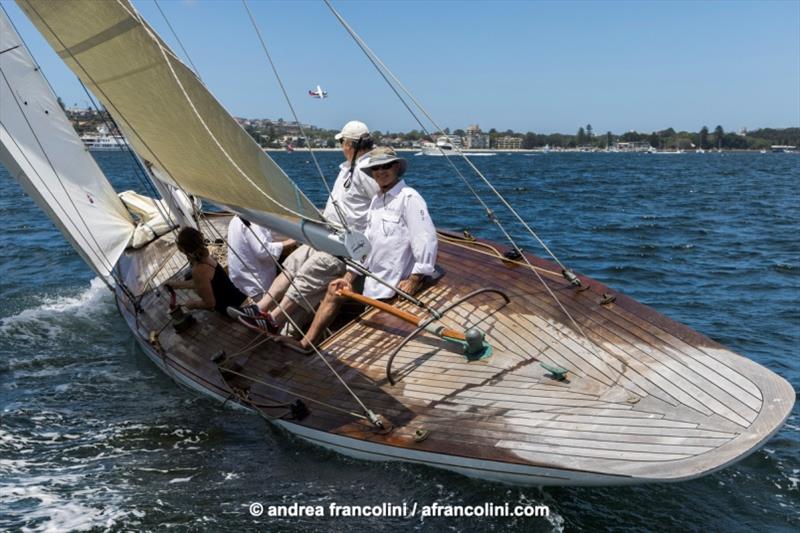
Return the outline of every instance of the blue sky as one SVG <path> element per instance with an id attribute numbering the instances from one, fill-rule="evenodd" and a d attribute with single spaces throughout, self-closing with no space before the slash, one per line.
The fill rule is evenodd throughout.
<path id="1" fill-rule="evenodd" d="M 484 129 L 571 133 L 590 122 L 596 132 L 650 131 L 669 127 L 694 131 L 719 124 L 726 129 L 800 126 L 800 1 L 629 2 L 339 1 L 333 5 L 444 127 L 454 129 L 477 123 Z M 250 5 L 302 121 L 332 129 L 355 117 L 382 131 L 407 131 L 418 126 L 321 1 L 286 2 L 250 0 Z M 160 0 L 160 4 L 209 88 L 236 116 L 290 119 L 290 114 L 240 1 Z M 59 94 L 68 105 L 87 103 L 79 84 L 12 2 L 1 1 Z M 135 6 L 182 58 L 183 54 L 152 0 L 134 0 Z M 331 96 L 321 101 L 306 96 L 319 83 Z"/>

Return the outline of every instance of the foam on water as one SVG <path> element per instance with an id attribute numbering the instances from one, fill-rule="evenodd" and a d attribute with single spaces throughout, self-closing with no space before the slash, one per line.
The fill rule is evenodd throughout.
<path id="1" fill-rule="evenodd" d="M 90 283 L 89 287 L 76 295 L 66 296 L 43 296 L 40 303 L 36 306 L 0 320 L 0 334 L 10 340 L 33 340 L 45 338 L 49 341 L 57 340 L 65 335 L 75 335 L 75 321 L 90 322 L 97 317 L 105 315 L 113 308 L 113 296 L 100 278 L 94 278 Z"/>
<path id="2" fill-rule="evenodd" d="M 0 482 L 0 502 L 9 508 L 23 506 L 27 510 L 22 517 L 11 518 L 9 526 L 13 525 L 20 530 L 26 532 L 59 533 L 65 531 L 86 531 L 100 527 L 108 529 L 131 515 L 130 511 L 123 510 L 123 498 L 117 493 L 106 488 L 85 488 L 72 492 L 69 488 L 87 484 L 82 476 L 50 474 L 41 476 L 32 476 L 15 480 L 13 487 Z M 66 489 L 64 493 L 59 493 L 56 489 Z M 35 506 L 31 506 L 30 501 L 38 502 Z M 96 504 L 102 500 L 102 507 Z"/>
<path id="3" fill-rule="evenodd" d="M 0 261 L 2 303 L 0 330 L 0 530 L 211 530 L 240 530 L 276 528 L 343 531 L 405 528 L 424 531 L 541 531 L 668 528 L 734 530 L 756 523 L 764 529 L 795 530 L 800 523 L 798 443 L 800 439 L 799 409 L 765 449 L 709 477 L 681 484 L 614 488 L 523 490 L 468 479 L 452 473 L 412 465 L 362 462 L 322 450 L 264 426 L 260 418 L 227 410 L 177 387 L 139 352 L 114 308 L 113 297 L 98 279 L 87 285 L 86 270 L 74 254 L 69 261 L 50 264 L 53 253 L 68 254 L 69 247 L 31 201 L 15 202 L 15 211 L 6 213 L 7 225 L 20 227 Z M 475 160 L 564 263 L 646 303 L 780 373 L 799 387 L 797 308 L 800 256 L 795 231 L 800 214 L 796 195 L 800 166 L 781 157 L 664 158 L 618 154 L 544 154 L 533 157 L 484 157 Z M 415 502 L 473 506 L 484 502 L 549 505 L 548 519 L 307 522 L 254 520 L 247 511 L 248 502 L 329 502 L 356 504 Z M 410 183 L 425 196 L 433 219 L 440 228 L 468 228 L 478 236 L 506 242 L 450 171 L 435 166 L 446 162 L 420 157 L 411 162 Z M 304 159 L 275 152 L 275 158 L 319 206 L 327 195 L 318 178 L 309 177 Z M 97 153 L 112 179 L 120 177 L 129 158 L 112 153 Z M 21 197 L 21 193 L 5 175 L 0 176 L 0 198 Z M 512 230 L 524 249 L 543 255 L 535 240 Z M 338 153 L 321 154 L 323 167 L 339 165 Z M 509 222 L 501 205 L 488 197 L 489 205 L 505 223 Z M 134 172 L 120 189 L 136 188 Z"/>

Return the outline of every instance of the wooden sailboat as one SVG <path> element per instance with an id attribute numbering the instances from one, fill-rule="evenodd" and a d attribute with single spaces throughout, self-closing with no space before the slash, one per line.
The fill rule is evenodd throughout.
<path id="1" fill-rule="evenodd" d="M 145 353 L 174 380 L 215 399 L 255 412 L 303 439 L 357 458 L 421 463 L 489 480 L 533 485 L 607 485 L 691 479 L 719 469 L 753 452 L 781 427 L 794 404 L 794 391 L 786 381 L 770 371 L 588 277 L 562 275 L 560 266 L 529 254 L 507 256 L 498 245 L 466 235 L 441 232 L 438 264 L 442 275 L 416 295 L 430 313 L 420 315 L 433 328 L 420 328 L 374 307 L 345 324 L 319 346 L 320 354 L 303 355 L 218 314 L 197 311 L 190 322 L 169 313 L 169 293 L 159 288 L 167 279 L 184 274 L 186 266 L 169 233 L 140 248 L 102 252 L 115 266 L 110 271 L 95 267 L 100 275 L 113 277 L 119 310 Z M 302 193 L 233 121 L 193 74 L 177 60 L 127 2 L 50 2 L 27 0 L 19 3 L 36 27 L 113 114 L 135 151 L 154 164 L 173 185 L 297 237 L 351 256 L 360 244 L 336 237 Z M 229 214 L 205 215 L 199 223 L 207 235 L 224 237 Z M 483 331 L 479 349 L 428 330 Z M 11 150 L 21 133 L 2 129 L 3 161 L 17 160 Z M 419 306 L 399 299 L 393 306 L 420 316 Z M 14 174 L 22 179 L 37 171 L 22 165 Z M 40 111 L 18 106 L 21 118 Z M 175 125 L 188 128 L 189 135 L 173 135 Z M 58 220 L 74 220 L 74 213 L 55 214 Z M 3 98 L 31 88 L 9 88 Z M 24 63 L 23 49 L 8 51 Z"/>

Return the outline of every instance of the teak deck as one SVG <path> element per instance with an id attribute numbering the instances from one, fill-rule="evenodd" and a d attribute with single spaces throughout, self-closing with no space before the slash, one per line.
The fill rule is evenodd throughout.
<path id="1" fill-rule="evenodd" d="M 147 338 L 167 323 L 167 293 L 152 289 L 186 266 L 167 236 L 138 251 L 128 251 L 119 265 L 121 274 L 136 294 L 143 293 L 138 315 L 127 296 L 119 294 L 119 308 L 149 356 L 176 380 L 213 396 L 258 411 L 303 438 L 357 457 L 421 462 L 488 479 L 529 484 L 613 484 L 690 479 L 725 466 L 756 449 L 778 430 L 792 409 L 795 392 L 785 380 L 694 331 L 581 274 L 584 290 L 576 290 L 560 275 L 555 264 L 527 256 L 579 326 L 578 330 L 524 263 L 503 261 L 486 242 L 472 242 L 445 233 L 441 235 L 438 263 L 445 275 L 417 296 L 437 309 L 474 290 L 489 287 L 502 290 L 511 298 L 508 305 L 497 294 L 485 293 L 453 309 L 440 323 L 461 331 L 476 324 L 485 332 L 494 354 L 482 361 L 468 361 L 457 346 L 423 331 L 398 352 L 392 366 L 393 386 L 386 377 L 387 357 L 414 328 L 382 311 L 370 310 L 337 332 L 321 346 L 327 359 L 369 409 L 391 421 L 392 431 L 382 431 L 346 412 L 364 412 L 317 355 L 303 356 L 270 341 L 223 364 L 242 366 L 235 372 L 222 372 L 210 357 L 221 350 L 231 355 L 247 347 L 259 335 L 214 312 L 193 312 L 198 323 L 180 335 L 168 324 L 153 345 Z M 284 405 L 302 397 L 311 414 L 300 420 L 292 419 Z M 567 380 L 558 382 L 539 362 L 567 368 Z M 227 227 L 227 217 L 211 217 L 221 234 Z M 395 305 L 418 314 L 422 311 L 405 302 Z"/>

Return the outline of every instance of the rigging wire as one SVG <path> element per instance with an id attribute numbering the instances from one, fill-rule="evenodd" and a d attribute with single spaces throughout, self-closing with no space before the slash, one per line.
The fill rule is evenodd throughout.
<path id="1" fill-rule="evenodd" d="M 329 0 L 323 0 L 335 16 L 359 46 L 381 75 L 409 111 L 426 134 L 431 135 L 423 124 L 387 78 L 386 73 L 394 81 L 411 100 L 420 111 L 439 132 L 444 131 L 422 105 L 376 54 L 372 51 L 341 15 L 333 7 Z M 482 180 L 522 225 L 539 243 L 562 269 L 568 270 L 549 248 L 484 175 L 456 146 L 455 148 L 470 167 Z M 474 189 L 466 183 L 466 179 L 457 167 L 455 167 L 446 153 L 440 149 L 450 165 L 474 193 Z M 490 214 L 490 218 L 492 218 L 491 210 L 483 203 L 482 199 L 478 198 L 482 205 Z M 512 239 L 511 241 L 516 249 L 520 249 Z"/>
<path id="2" fill-rule="evenodd" d="M 291 112 L 301 134 L 304 138 L 308 139 L 286 89 L 260 31 L 246 0 L 241 0 L 246 11 L 264 52 Z M 337 215 L 346 232 L 350 231 L 345 218 L 337 201 L 333 198 L 331 189 L 318 161 L 314 151 L 307 141 L 306 146 L 313 161 L 317 171 L 323 183 Z M 355 163 L 351 162 L 351 171 L 354 167 Z"/>
<path id="3" fill-rule="evenodd" d="M 119 152 L 127 151 L 133 162 L 134 173 L 146 191 L 147 189 L 154 195 L 152 199 L 153 206 L 158 210 L 161 215 L 173 228 L 169 231 L 174 231 L 176 224 L 169 210 L 164 210 L 162 205 L 155 199 L 160 195 L 154 184 L 148 179 L 146 172 L 137 155 L 132 149 L 126 149 L 121 145 L 117 145 Z M 99 105 L 95 102 L 94 98 L 88 90 L 83 81 L 76 77 L 88 98 L 90 103 L 95 111 L 101 118 L 107 127 L 111 126 L 111 131 L 121 135 L 121 132 L 118 126 L 107 110 L 101 111 Z"/>
<path id="4" fill-rule="evenodd" d="M 161 14 L 170 30 L 175 38 L 198 79 L 201 79 L 199 72 L 188 53 L 181 40 L 178 36 L 167 17 L 162 9 L 158 0 L 153 0 L 158 10 Z"/>
<path id="5" fill-rule="evenodd" d="M 86 229 L 89 236 L 98 249 L 96 250 L 91 250 L 95 257 L 109 269 L 109 275 L 113 277 L 113 266 L 91 231 L 72 200 L 71 196 L 66 189 L 43 147 L 38 137 L 28 123 L 29 127 L 41 150 L 47 160 L 50 167 L 56 176 L 66 195 Z M 33 169 L 37 176 L 60 209 L 66 213 L 66 210 L 59 200 L 33 165 L 24 151 L 13 137 L 10 137 L 27 162 Z M 67 219 L 78 233 L 91 248 L 91 244 L 82 231 L 71 217 L 67 214 Z M 99 275 L 100 278 L 113 293 L 113 288 L 104 275 Z M 0 127 L 7 131 L 2 122 L 0 120 Z M 5 74 L 0 71 L 5 81 Z"/>
<path id="6" fill-rule="evenodd" d="M 208 135 L 210 140 L 214 143 L 224 157 L 238 173 L 242 177 L 257 191 L 267 198 L 271 203 L 287 212 L 304 220 L 318 222 L 318 219 L 311 219 L 306 215 L 281 204 L 251 179 L 249 175 L 241 168 L 216 137 L 200 113 L 177 74 L 169 57 L 168 51 L 157 36 L 143 20 L 138 13 L 129 11 L 126 6 L 117 0 L 118 4 L 131 16 L 140 22 L 144 30 L 157 46 L 173 79 L 195 117 Z M 318 208 L 309 200 L 305 196 L 295 185 L 295 192 L 305 198 L 309 205 L 313 207 L 319 217 L 322 218 Z"/>
<path id="7" fill-rule="evenodd" d="M 323 0 L 335 17 L 343 26 L 409 112 L 426 134 L 430 134 L 423 123 L 386 75 L 389 75 L 439 131 L 443 130 L 433 119 L 410 92 L 368 46 L 331 4 L 329 0 Z M 602 360 L 595 349 L 595 344 L 591 341 L 572 315 L 564 306 L 539 273 L 533 266 L 494 213 L 472 187 L 461 172 L 445 153 L 445 158 L 461 179 L 484 208 L 490 220 L 494 222 L 508 240 L 520 254 L 522 258 L 554 301 L 580 334 L 589 344 L 588 348 L 595 356 Z M 563 269 L 565 277 L 571 281 L 570 276 L 574 277 L 570 270 L 565 267 L 546 245 L 505 199 L 502 195 L 462 152 L 461 154 L 468 164 L 501 201 L 504 205 L 543 247 L 559 266 Z"/>
<path id="8" fill-rule="evenodd" d="M 97 240 L 89 225 L 74 202 L 72 197 L 43 145 L 18 99 L 17 94 L 11 87 L 4 71 L 0 70 L 1 75 L 29 129 L 63 191 L 89 236 L 91 242 L 72 218 L 68 214 L 68 219 L 76 231 L 88 245 L 94 243 L 96 250 L 91 251 L 109 271 L 109 275 L 114 278 L 113 270 L 114 266 Z M 67 211 L 33 164 L 14 138 L 10 137 L 25 158 L 26 162 L 30 165 L 45 188 L 55 202 L 65 214 Z M 52 87 L 47 80 L 32 55 L 28 46 L 20 36 L 22 43 L 36 66 L 37 70 L 50 88 L 53 95 Z M 109 289 L 113 289 L 104 275 L 99 276 Z M 1 6 L 7 19 L 11 20 L 4 8 Z M 19 36 L 19 33 L 11 22 L 12 26 Z"/>
<path id="9" fill-rule="evenodd" d="M 229 250 L 232 250 L 227 239 L 216 227 L 213 223 L 209 222 L 204 213 L 200 210 L 194 210 L 199 222 L 201 218 L 206 224 L 206 228 L 209 228 L 214 235 L 223 240 Z M 259 279 L 257 279 L 256 273 L 251 265 L 245 265 L 249 271 L 253 276 L 262 292 L 266 293 L 269 287 L 264 287 Z M 249 230 L 263 250 L 267 250 L 266 244 L 248 225 Z M 175 39 L 180 43 L 182 42 L 170 23 L 163 11 L 160 11 L 167 24 L 173 32 Z M 300 293 L 303 299 L 303 304 L 307 310 L 313 312 L 313 307 L 305 296 Z M 280 262 L 275 258 L 268 254 L 280 271 L 285 275 L 285 270 Z M 233 251 L 235 256 L 244 264 L 246 263 L 234 248 Z M 190 196 L 173 177 L 173 179 L 185 195 Z M 188 52 L 181 43 L 181 46 L 187 58 L 191 62 Z M 287 275 L 292 286 L 294 286 L 294 280 Z M 138 17 L 138 19 L 144 26 L 144 20 Z M 197 69 L 195 67 L 195 75 L 199 76 Z"/>
<path id="10" fill-rule="evenodd" d="M 186 100 L 205 129 L 217 146 L 244 178 L 275 204 L 280 206 L 293 214 L 305 219 L 306 217 L 295 212 L 273 200 L 266 192 L 262 190 L 250 180 L 248 176 L 243 172 L 219 143 L 200 115 L 191 99 L 180 81 L 169 60 L 163 46 L 159 40 L 144 22 L 140 15 L 135 11 L 132 13 L 122 4 L 118 0 L 118 4 L 134 18 L 138 20 L 149 35 L 157 45 L 175 81 L 178 85 Z M 313 350 L 361 407 L 373 423 L 380 425 L 379 420 L 376 416 L 362 401 L 327 360 L 313 343 L 311 343 Z M 299 331 L 302 331 L 295 322 L 283 309 L 278 301 L 278 305 L 287 317 L 292 326 Z M 310 204 L 315 207 L 314 204 L 309 201 Z"/>

